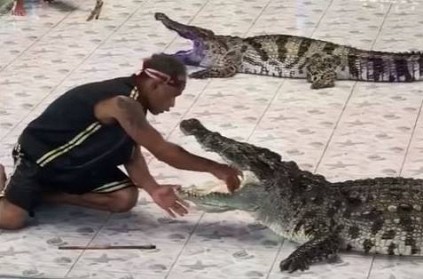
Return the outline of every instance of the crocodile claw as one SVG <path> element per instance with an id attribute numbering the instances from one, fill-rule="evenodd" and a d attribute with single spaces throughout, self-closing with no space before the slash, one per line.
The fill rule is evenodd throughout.
<path id="1" fill-rule="evenodd" d="M 309 269 L 309 266 L 310 264 L 308 260 L 304 258 L 293 257 L 289 257 L 286 259 L 281 261 L 280 266 L 280 270 L 283 271 L 287 271 L 290 273 L 294 272 L 298 270 L 304 271 L 305 270 Z"/>

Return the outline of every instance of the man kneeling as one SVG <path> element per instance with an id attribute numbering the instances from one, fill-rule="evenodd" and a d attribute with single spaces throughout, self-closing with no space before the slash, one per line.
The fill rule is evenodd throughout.
<path id="1" fill-rule="evenodd" d="M 0 165 L 0 216 L 0 229 L 18 229 L 24 227 L 28 217 L 41 202 L 48 202 L 69 204 L 113 212 L 124 212 L 134 207 L 138 198 L 138 189 L 141 188 L 148 192 L 154 202 L 174 217 L 178 215 L 182 216 L 187 213 L 187 204 L 176 195 L 175 190 L 179 185 L 159 185 L 151 175 L 140 149 L 140 145 L 148 150 L 158 159 L 176 168 L 180 169 L 210 173 L 227 184 L 229 191 L 235 191 L 240 186 L 239 171 L 231 167 L 191 154 L 179 146 L 165 140 L 158 131 L 151 126 L 146 119 L 147 111 L 155 115 L 168 111 L 175 103 L 175 99 L 183 93 L 187 78 L 186 67 L 173 57 L 163 54 L 157 54 L 144 61 L 143 68 L 140 73 L 130 76 L 81 85 L 66 92 L 47 107 L 45 111 L 25 128 L 12 152 L 15 163 L 14 170 L 7 182 L 4 167 Z M 123 164 L 129 177 L 117 167 Z"/>

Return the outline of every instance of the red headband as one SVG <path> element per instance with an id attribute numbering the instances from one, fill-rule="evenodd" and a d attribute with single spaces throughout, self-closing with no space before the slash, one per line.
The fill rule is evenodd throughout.
<path id="1" fill-rule="evenodd" d="M 183 89 L 185 88 L 186 80 L 180 80 L 175 77 L 173 78 L 169 75 L 160 71 L 150 68 L 145 68 L 141 71 L 151 78 L 158 80 L 160 80 L 173 87 L 181 88 Z"/>

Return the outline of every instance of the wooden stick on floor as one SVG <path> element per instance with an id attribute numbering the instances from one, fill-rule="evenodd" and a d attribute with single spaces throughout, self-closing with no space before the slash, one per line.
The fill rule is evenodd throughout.
<path id="1" fill-rule="evenodd" d="M 61 250 L 99 250 L 118 249 L 141 249 L 146 250 L 156 249 L 156 245 L 101 245 L 97 246 L 59 246 L 58 249 Z"/>

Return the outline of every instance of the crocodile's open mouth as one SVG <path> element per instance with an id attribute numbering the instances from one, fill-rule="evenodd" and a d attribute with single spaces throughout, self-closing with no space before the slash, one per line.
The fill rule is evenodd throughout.
<path id="1" fill-rule="evenodd" d="M 207 212 L 217 212 L 226 211 L 230 209 L 229 205 L 228 200 L 232 199 L 232 194 L 221 192 L 214 191 L 210 191 L 210 189 L 203 189 L 192 186 L 185 188 L 179 190 L 178 194 L 182 199 L 190 201 L 194 203 L 196 207 Z"/>
<path id="2" fill-rule="evenodd" d="M 208 212 L 221 212 L 239 209 L 248 208 L 249 211 L 254 208 L 254 203 L 257 199 L 258 195 L 264 187 L 260 187 L 260 183 L 254 175 L 254 174 L 248 171 L 244 171 L 241 180 L 241 184 L 239 189 L 233 193 L 224 192 L 218 191 L 224 186 L 217 181 L 211 181 L 204 184 L 200 187 L 197 187 L 193 185 L 188 187 L 184 187 L 179 190 L 178 195 L 183 199 L 192 202 L 199 209 Z M 187 130 L 190 130 L 190 126 L 195 124 L 195 120 L 185 122 Z"/>
<path id="3" fill-rule="evenodd" d="M 231 196 L 231 194 L 227 193 L 214 191 L 212 192 L 206 189 L 202 189 L 196 188 L 193 186 L 190 187 L 181 189 L 179 192 L 182 197 L 191 198 L 203 199 L 212 198 L 218 198 L 223 197 L 221 198 L 226 198 Z"/>
<path id="4" fill-rule="evenodd" d="M 173 56 L 180 60 L 183 63 L 187 65 L 194 66 L 200 66 L 200 64 L 204 58 L 203 50 L 201 41 L 196 40 L 192 40 L 193 44 L 193 46 L 191 49 L 178 51 L 177 52 L 173 54 Z"/>

